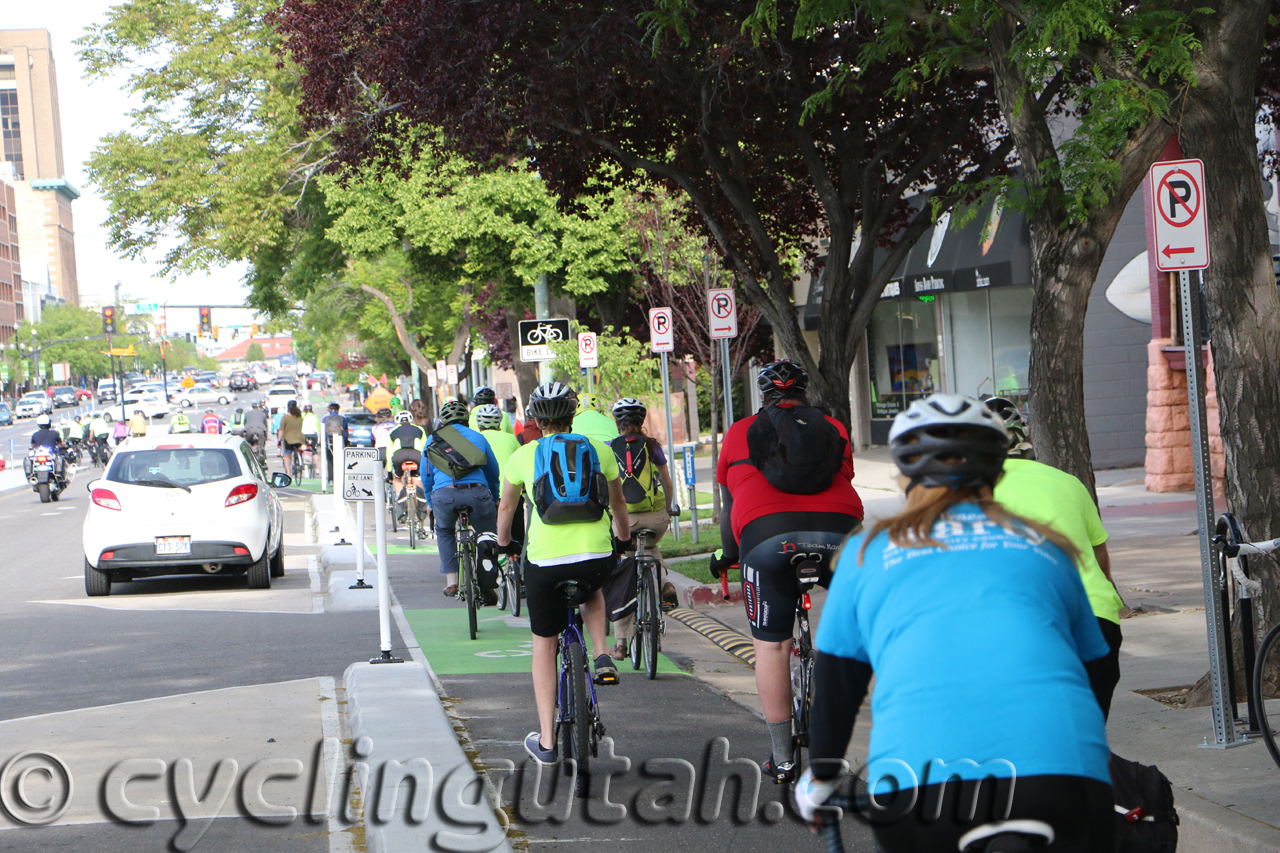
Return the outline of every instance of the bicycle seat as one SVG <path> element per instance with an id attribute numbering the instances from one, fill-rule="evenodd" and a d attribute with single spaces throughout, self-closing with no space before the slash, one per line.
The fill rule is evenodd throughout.
<path id="1" fill-rule="evenodd" d="M 646 528 L 642 528 L 635 531 L 635 535 L 639 536 L 643 536 L 648 539 L 654 539 L 657 535 L 656 531 Z"/>
<path id="2" fill-rule="evenodd" d="M 418 470 L 418 465 L 416 462 L 406 461 L 401 464 L 402 471 L 414 471 Z"/>
<path id="3" fill-rule="evenodd" d="M 801 588 L 806 590 L 810 587 L 819 583 L 821 579 L 821 565 L 819 561 L 807 557 L 794 563 L 797 580 Z"/>
<path id="4" fill-rule="evenodd" d="M 474 511 L 472 506 L 468 505 L 455 505 L 454 510 L 459 513 L 465 513 L 470 514 Z"/>
<path id="5" fill-rule="evenodd" d="M 964 834 L 958 842 L 958 849 L 964 853 L 1025 853 L 1043 848 L 1052 843 L 1055 837 L 1054 829 L 1049 824 L 1036 820 L 1022 819 L 991 822 L 977 827 Z"/>
<path id="6" fill-rule="evenodd" d="M 557 583 L 555 589 L 560 592 L 562 592 L 571 605 L 579 605 L 584 602 L 588 594 L 580 585 L 580 581 L 571 579 Z"/>

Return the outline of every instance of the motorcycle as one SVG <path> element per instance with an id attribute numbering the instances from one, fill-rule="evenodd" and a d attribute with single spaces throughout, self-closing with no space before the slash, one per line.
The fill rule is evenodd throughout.
<path id="1" fill-rule="evenodd" d="M 38 492 L 42 503 L 59 500 L 60 494 L 68 485 L 65 461 L 58 451 L 47 447 L 37 446 L 32 449 L 24 460 L 24 472 L 34 491 Z"/>

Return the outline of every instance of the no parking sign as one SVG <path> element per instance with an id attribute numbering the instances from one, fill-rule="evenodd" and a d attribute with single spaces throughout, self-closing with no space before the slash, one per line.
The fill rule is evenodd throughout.
<path id="1" fill-rule="evenodd" d="M 578 335 L 579 364 L 581 368 L 590 368 L 598 366 L 597 335 L 592 332 L 583 332 Z"/>
<path id="2" fill-rule="evenodd" d="M 1150 170 L 1152 193 L 1152 219 L 1154 227 L 1157 268 L 1162 271 L 1177 271 L 1206 268 L 1209 264 L 1209 251 L 1203 162 L 1197 159 L 1155 163 Z"/>
<path id="3" fill-rule="evenodd" d="M 723 338 L 737 338 L 738 330 L 736 307 L 736 299 L 733 289 L 713 289 L 708 291 L 708 307 L 710 323 L 710 336 L 713 340 Z"/>

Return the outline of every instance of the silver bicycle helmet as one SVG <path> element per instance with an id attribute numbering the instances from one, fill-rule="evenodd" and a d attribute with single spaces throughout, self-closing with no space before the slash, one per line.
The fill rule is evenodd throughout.
<path id="1" fill-rule="evenodd" d="M 641 401 L 635 398 L 621 398 L 612 406 L 612 415 L 616 421 L 628 422 L 638 425 L 643 423 L 647 414 L 647 408 Z"/>
<path id="2" fill-rule="evenodd" d="M 571 387 L 558 382 L 552 382 L 536 387 L 532 393 L 526 411 L 527 415 L 535 419 L 548 420 L 559 420 L 573 417 L 577 408 L 577 395 Z"/>
<path id="3" fill-rule="evenodd" d="M 492 403 L 479 406 L 475 409 L 476 421 L 478 428 L 482 430 L 496 430 L 502 428 L 503 418 L 503 414 L 497 405 Z"/>
<path id="4" fill-rule="evenodd" d="M 469 413 L 466 404 L 456 400 L 447 401 L 441 408 L 439 418 L 441 426 L 457 423 L 466 423 L 468 419 Z"/>
<path id="5" fill-rule="evenodd" d="M 902 474 L 910 479 L 911 484 L 950 488 L 972 488 L 993 485 L 1001 472 L 1009 444 L 1009 434 L 998 417 L 977 400 L 959 395 L 938 394 L 913 402 L 906 411 L 897 415 L 890 431 L 889 439 L 892 456 Z"/>

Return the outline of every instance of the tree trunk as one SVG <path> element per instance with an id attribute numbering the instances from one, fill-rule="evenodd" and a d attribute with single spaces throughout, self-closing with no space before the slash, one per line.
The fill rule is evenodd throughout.
<path id="1" fill-rule="evenodd" d="M 525 362 L 520 359 L 519 342 L 519 321 L 524 318 L 525 306 L 511 305 L 504 308 L 512 349 L 513 370 L 516 375 L 517 383 L 516 396 L 523 402 L 527 402 L 529 395 L 537 385 L 538 375 L 536 363 Z"/>
<path id="2" fill-rule="evenodd" d="M 1196 63 L 1199 85 L 1191 90 L 1180 137 L 1184 154 L 1204 160 L 1211 264 L 1204 272 L 1204 289 L 1210 329 L 1225 465 L 1226 502 L 1252 541 L 1280 536 L 1277 509 L 1280 504 L 1280 313 L 1280 303 L 1273 271 L 1255 137 L 1255 83 L 1270 3 L 1260 0 L 1220 0 L 1210 4 L 1218 12 L 1201 18 L 1197 33 L 1204 48 Z M 1272 560 L 1253 560 L 1250 565 L 1264 585 L 1259 601 L 1261 629 L 1280 621 L 1280 573 Z"/>

